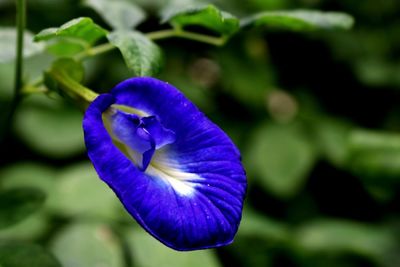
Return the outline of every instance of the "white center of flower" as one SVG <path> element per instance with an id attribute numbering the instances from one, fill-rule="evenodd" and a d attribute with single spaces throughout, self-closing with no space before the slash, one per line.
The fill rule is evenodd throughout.
<path id="1" fill-rule="evenodd" d="M 173 159 L 172 153 L 168 152 L 168 145 L 155 151 L 148 166 L 144 171 L 144 173 L 150 176 L 161 179 L 165 183 L 169 184 L 173 189 L 176 192 L 180 195 L 187 196 L 191 196 L 195 191 L 195 182 L 202 178 L 195 174 L 186 172 L 181 170 L 180 164 Z M 140 116 L 148 116 L 148 114 L 142 111 L 127 107 L 116 105 L 112 105 L 110 109 L 103 113 L 103 120 L 106 128 L 112 138 L 113 142 L 120 150 L 123 153 L 137 166 L 141 166 L 143 155 L 139 152 L 126 145 L 124 141 L 119 139 L 112 130 L 112 116 L 116 113 L 116 109 Z"/>
<path id="2" fill-rule="evenodd" d="M 161 178 L 165 182 L 169 183 L 174 190 L 181 195 L 187 196 L 191 196 L 194 192 L 194 181 L 201 179 L 197 174 L 189 173 L 183 171 L 178 168 L 178 164 L 174 163 L 171 161 L 166 161 L 167 156 L 167 152 L 161 151 L 156 151 L 155 155 L 152 160 L 145 173 L 151 176 Z"/>

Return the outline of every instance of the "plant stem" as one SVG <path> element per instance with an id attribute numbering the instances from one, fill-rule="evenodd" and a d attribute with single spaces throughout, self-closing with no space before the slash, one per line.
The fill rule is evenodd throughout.
<path id="1" fill-rule="evenodd" d="M 23 51 L 24 37 L 24 33 L 26 22 L 26 4 L 25 0 L 17 0 L 17 35 L 16 56 L 15 79 L 15 85 L 14 89 L 15 97 L 18 98 L 20 97 L 19 91 L 22 86 L 23 59 Z"/>
<path id="2" fill-rule="evenodd" d="M 152 32 L 146 34 L 147 37 L 153 40 L 157 40 L 169 38 L 174 37 L 178 37 L 197 41 L 217 46 L 221 46 L 226 43 L 227 39 L 228 38 L 222 37 L 215 37 L 211 36 L 183 30 L 179 28 L 173 28 L 175 29 L 170 29 Z"/>
<path id="3" fill-rule="evenodd" d="M 21 93 L 20 91 L 22 87 L 23 59 L 24 32 L 26 23 L 26 0 L 17 0 L 16 5 L 16 19 L 17 29 L 16 52 L 15 70 L 14 89 L 14 94 L 13 98 L 11 102 L 10 109 L 6 121 L 6 126 L 4 131 L 1 131 L 1 139 L 3 138 L 3 134 L 7 134 L 7 132 L 11 127 L 13 117 L 16 110 L 21 99 Z"/>
<path id="4" fill-rule="evenodd" d="M 28 84 L 23 87 L 20 92 L 24 97 L 24 95 L 39 94 L 47 93 L 49 92 L 47 88 L 43 85 L 36 85 L 38 86 L 30 85 Z"/>
<path id="5" fill-rule="evenodd" d="M 14 92 L 14 96 L 11 108 L 10 115 L 10 119 L 11 119 L 16 109 L 21 97 L 20 90 L 22 87 L 23 60 L 23 55 L 24 33 L 26 21 L 26 4 L 25 0 L 17 0 L 17 9 L 16 7 L 17 15 L 17 32 L 16 55 L 15 69 Z"/>
<path id="6" fill-rule="evenodd" d="M 47 73 L 52 77 L 50 78 L 54 79 L 57 83 L 59 88 L 67 95 L 78 102 L 85 109 L 98 95 L 98 94 L 86 87 L 81 84 L 70 77 L 61 70 L 52 70 Z"/>
<path id="7" fill-rule="evenodd" d="M 155 41 L 158 40 L 176 37 L 197 41 L 217 46 L 221 46 L 225 44 L 228 39 L 224 36 L 220 37 L 215 37 L 198 33 L 186 31 L 182 29 L 178 28 L 171 29 L 163 30 L 151 32 L 145 34 L 148 38 Z M 87 57 L 95 56 L 112 50 L 116 48 L 115 46 L 110 43 L 106 43 L 88 49 L 76 55 L 75 58 L 77 60 L 81 60 Z"/>
<path id="8" fill-rule="evenodd" d="M 77 60 L 81 60 L 87 57 L 94 56 L 110 51 L 116 48 L 115 46 L 110 43 L 105 43 L 86 50 L 76 55 L 75 58 Z"/>

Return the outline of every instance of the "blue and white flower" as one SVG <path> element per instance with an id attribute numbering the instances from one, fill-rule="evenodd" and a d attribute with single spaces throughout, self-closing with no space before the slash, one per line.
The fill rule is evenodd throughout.
<path id="1" fill-rule="evenodd" d="M 166 245 L 177 250 L 190 250 L 217 247 L 231 243 L 239 227 L 247 183 L 244 169 L 241 163 L 239 151 L 226 134 L 206 117 L 203 113 L 180 92 L 168 83 L 149 77 L 129 79 L 120 83 L 109 93 L 98 96 L 87 109 L 83 122 L 83 127 L 88 155 L 101 179 L 112 188 L 127 210 L 145 230 Z"/>

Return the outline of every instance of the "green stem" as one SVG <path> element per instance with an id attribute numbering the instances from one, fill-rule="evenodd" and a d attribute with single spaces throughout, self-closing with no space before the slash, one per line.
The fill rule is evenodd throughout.
<path id="1" fill-rule="evenodd" d="M 225 44 L 227 40 L 227 38 L 223 37 L 215 37 L 198 33 L 186 31 L 182 29 L 178 28 L 173 28 L 175 29 L 170 29 L 152 32 L 146 34 L 147 37 L 153 40 L 157 40 L 175 37 L 178 37 L 201 42 L 217 46 L 221 46 Z"/>
<path id="2" fill-rule="evenodd" d="M 23 51 L 24 37 L 24 33 L 26 22 L 26 4 L 25 0 L 17 0 L 17 37 L 16 56 L 15 79 L 15 85 L 14 89 L 15 97 L 17 100 L 20 96 L 19 91 L 22 86 L 23 59 Z"/>
<path id="3" fill-rule="evenodd" d="M 14 88 L 14 95 L 11 103 L 10 110 L 7 117 L 5 130 L 0 133 L 2 140 L 3 134 L 5 135 L 11 126 L 13 117 L 16 110 L 21 99 L 21 93 L 20 91 L 22 87 L 23 59 L 24 32 L 26 23 L 26 0 L 17 0 L 16 5 L 16 17 L 17 31 L 16 50 L 16 54 Z"/>
<path id="4" fill-rule="evenodd" d="M 20 93 L 24 96 L 24 95 L 39 94 L 45 94 L 49 92 L 47 88 L 43 85 L 33 85 L 27 84 L 21 89 Z"/>
<path id="5" fill-rule="evenodd" d="M 58 88 L 68 95 L 70 97 L 80 103 L 84 109 L 99 95 L 88 88 L 82 85 L 78 82 L 71 78 L 61 70 L 52 70 L 47 74 L 58 83 Z"/>
<path id="6" fill-rule="evenodd" d="M 77 60 L 81 60 L 87 57 L 95 56 L 112 50 L 116 48 L 115 46 L 110 43 L 105 43 L 86 50 L 76 55 L 75 58 Z"/>
<path id="7" fill-rule="evenodd" d="M 228 39 L 223 36 L 219 37 L 215 37 L 198 33 L 186 31 L 182 29 L 178 28 L 156 31 L 145 34 L 148 38 L 154 41 L 164 39 L 176 37 L 181 38 L 197 41 L 217 46 L 221 46 L 225 44 Z M 95 56 L 103 53 L 108 52 L 116 48 L 115 46 L 110 43 L 106 43 L 88 49 L 76 55 L 75 58 L 77 60 L 81 60 L 87 57 Z"/>
<path id="8" fill-rule="evenodd" d="M 20 90 L 22 87 L 23 60 L 23 55 L 24 33 L 26 21 L 26 4 L 25 0 L 17 0 L 17 32 L 16 55 L 15 73 L 14 88 L 14 96 L 11 108 L 10 115 L 10 119 L 12 118 L 15 111 L 17 107 L 21 97 Z"/>

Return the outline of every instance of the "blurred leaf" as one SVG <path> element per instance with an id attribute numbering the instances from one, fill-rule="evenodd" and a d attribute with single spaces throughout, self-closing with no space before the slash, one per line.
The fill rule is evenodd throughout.
<path id="1" fill-rule="evenodd" d="M 66 216 L 84 217 L 95 216 L 114 219 L 120 210 L 119 208 L 120 204 L 118 199 L 105 183 L 100 180 L 91 164 L 87 162 L 75 165 L 74 165 L 60 172 L 62 174 L 58 177 L 54 197 L 54 201 L 49 203 L 51 211 Z"/>
<path id="2" fill-rule="evenodd" d="M 62 38 L 58 38 L 58 40 L 53 42 L 49 41 L 46 45 L 46 50 L 51 54 L 58 57 L 71 57 L 81 52 L 86 48 L 86 44 L 84 44 L 80 41 L 77 41 L 73 39 Z"/>
<path id="3" fill-rule="evenodd" d="M 298 246 L 310 253 L 320 253 L 330 254 L 334 253 L 339 254 L 348 252 L 358 254 L 381 263 L 386 262 L 387 253 L 393 251 L 396 247 L 396 241 L 392 233 L 387 229 L 382 227 L 372 226 L 350 221 L 334 220 L 325 219 L 309 222 L 304 226 L 299 228 L 295 237 Z"/>
<path id="4" fill-rule="evenodd" d="M 55 170 L 45 165 L 31 162 L 26 162 L 22 163 L 18 163 L 2 169 L 0 172 L 0 187 L 6 189 L 11 189 L 21 187 L 29 187 L 42 190 L 41 191 L 46 193 L 46 201 L 44 208 L 50 203 L 53 202 L 55 187 L 55 182 L 56 174 Z M 48 228 L 48 223 L 47 218 L 42 210 L 30 216 L 24 220 L 8 228 L 0 230 L 0 239 L 26 240 L 30 240 L 42 237 Z"/>
<path id="5" fill-rule="evenodd" d="M 119 30 L 127 30 L 138 25 L 140 23 L 146 18 L 144 11 L 132 2 L 121 0 L 116 0 L 112 1 L 106 0 L 85 0 L 86 5 L 92 8 L 97 11 L 108 24 L 113 28 Z"/>
<path id="6" fill-rule="evenodd" d="M 46 193 L 47 197 L 54 190 L 55 184 L 54 178 L 57 176 L 55 170 L 47 166 L 36 163 L 24 162 L 26 163 L 19 163 L 9 166 L 5 168 L 0 171 L 0 187 L 5 189 L 9 189 L 21 187 L 29 187 L 38 189 Z"/>
<path id="7" fill-rule="evenodd" d="M 4 228 L 17 223 L 23 220 L 33 213 L 37 211 L 43 204 L 45 199 L 45 195 L 40 191 L 36 189 L 30 188 L 17 188 L 0 192 L 0 229 Z"/>
<path id="8" fill-rule="evenodd" d="M 0 239 L 3 240 L 9 239 L 10 240 L 14 240 L 29 241 L 36 240 L 44 235 L 48 229 L 48 223 L 46 215 L 41 211 L 39 211 L 25 219 L 15 224 L 4 229 L 0 229 Z"/>
<path id="9" fill-rule="evenodd" d="M 257 213 L 253 211 L 248 211 L 248 208 L 243 214 L 238 234 L 238 236 L 243 237 L 249 237 L 262 238 L 266 242 L 270 243 L 274 242 L 278 242 L 280 243 L 285 242 L 289 239 L 290 235 L 288 227 L 283 223 L 273 220 L 267 217 Z"/>
<path id="10" fill-rule="evenodd" d="M 123 258 L 122 251 L 115 236 L 111 230 L 107 225 L 92 223 L 76 223 L 65 228 L 57 234 L 51 244 L 51 250 L 60 261 L 63 267 L 83 267 L 96 266 L 119 267 L 123 267 Z"/>
<path id="11" fill-rule="evenodd" d="M 0 63 L 0 130 L 0 139 L 2 138 L 1 135 L 5 133 L 3 129 L 7 129 L 11 126 L 7 120 L 8 114 L 9 114 L 12 102 L 11 100 L 14 95 L 14 80 L 15 62 L 10 62 L 6 63 Z M 42 53 L 24 59 L 24 73 L 29 74 L 29 76 L 24 74 L 24 79 L 25 85 L 33 82 L 29 78 L 36 78 L 40 75 L 42 75 L 43 70 L 48 65 L 49 55 Z"/>
<path id="12" fill-rule="evenodd" d="M 0 63 L 12 61 L 15 59 L 16 51 L 16 29 L 11 27 L 0 27 Z M 39 53 L 43 51 L 44 47 L 42 44 L 36 44 L 32 42 L 33 36 L 29 31 L 24 31 L 24 57 L 28 57 Z"/>
<path id="13" fill-rule="evenodd" d="M 41 53 L 28 58 L 24 60 L 24 72 L 26 73 L 24 78 L 25 86 L 30 85 L 31 85 L 36 82 L 38 82 L 38 79 L 42 76 L 44 71 L 51 65 L 54 59 L 55 58 L 47 53 Z"/>
<path id="14" fill-rule="evenodd" d="M 234 34 L 239 28 L 239 20 L 235 17 L 228 13 L 220 10 L 213 5 L 199 5 L 188 7 L 181 8 L 177 8 L 173 6 L 168 7 L 162 14 L 162 23 L 168 22 L 175 28 L 183 28 L 187 26 L 200 26 L 216 32 L 217 33 L 227 36 Z"/>
<path id="15" fill-rule="evenodd" d="M 353 154 L 351 159 L 349 160 L 349 164 L 352 169 L 353 170 L 361 175 L 365 175 L 369 177 L 375 177 L 379 179 L 387 178 L 391 178 L 399 184 L 400 164 L 400 151 L 365 151 L 362 153 L 357 153 L 357 155 Z"/>
<path id="16" fill-rule="evenodd" d="M 367 130 L 358 129 L 351 132 L 349 144 L 351 150 L 355 152 L 369 150 L 391 150 L 400 151 L 400 134 L 396 133 L 382 132 L 377 131 Z"/>
<path id="17" fill-rule="evenodd" d="M 2 81 L 0 84 L 0 99 L 3 100 L 7 100 L 8 103 L 9 101 L 13 95 L 14 90 L 13 86 L 14 80 L 14 71 L 15 67 L 14 62 L 11 62 L 7 63 L 0 63 L 0 80 Z M 0 108 L 1 109 L 3 109 L 5 105 L 2 104 Z M 4 109 L 4 111 L 9 111 L 6 109 Z"/>
<path id="18" fill-rule="evenodd" d="M 63 38 L 70 38 L 80 40 L 84 43 L 86 43 L 86 46 L 91 45 L 102 37 L 106 36 L 107 31 L 102 28 L 98 25 L 93 22 L 91 18 L 81 17 L 72 20 L 64 24 L 58 28 L 49 28 L 41 31 L 34 37 L 34 41 L 45 41 L 60 37 Z"/>
<path id="19" fill-rule="evenodd" d="M 295 125 L 288 125 L 266 124 L 259 128 L 250 140 L 251 143 L 244 157 L 247 168 L 249 172 L 264 189 L 280 197 L 289 197 L 295 195 L 301 188 L 307 176 L 311 170 L 316 160 L 316 151 L 309 141 Z"/>
<path id="20" fill-rule="evenodd" d="M 55 170 L 49 166 L 31 162 L 21 162 L 7 167 L 0 171 L 0 187 L 6 189 L 12 189 L 22 187 L 27 187 L 37 189 L 45 193 L 46 195 L 46 200 L 44 206 L 45 209 L 49 203 L 53 202 L 56 186 L 56 182 L 57 174 Z M 20 223 L 20 226 L 15 225 L 15 229 L 8 228 L 10 235 L 17 232 L 16 236 L 27 237 L 35 235 L 43 232 L 45 218 L 41 213 L 39 217 L 37 213 Z M 32 218 L 32 223 L 28 226 L 28 221 Z M 4 234 L 0 231 L 0 238 Z M 7 231 L 4 235 L 8 235 Z"/>
<path id="21" fill-rule="evenodd" d="M 399 62 L 396 58 L 391 56 L 394 52 L 394 48 L 399 46 L 400 40 L 398 37 L 400 33 L 399 22 L 391 23 L 386 20 L 384 26 L 370 27 L 358 27 L 354 31 L 337 33 L 334 35 L 325 35 L 326 42 L 330 47 L 336 59 L 347 63 L 352 66 L 356 79 L 364 85 L 372 88 L 393 87 L 393 89 L 399 88 L 400 82 L 400 77 L 398 74 L 400 70 L 400 66 Z M 362 46 L 358 45 L 362 42 Z"/>
<path id="22" fill-rule="evenodd" d="M 248 41 L 253 52 L 257 50 L 262 51 L 255 55 L 256 59 L 239 51 L 243 50 L 243 47 L 237 47 L 237 42 L 232 42 L 225 47 L 223 51 L 219 51 L 217 57 L 221 72 L 221 83 L 228 94 L 236 98 L 241 103 L 243 103 L 252 108 L 256 107 L 264 109 L 266 101 L 267 93 L 271 91 L 275 87 L 274 82 L 273 69 L 271 65 L 266 62 L 264 53 L 265 45 L 264 40 L 254 38 Z"/>
<path id="23" fill-rule="evenodd" d="M 81 126 L 82 114 L 76 109 L 66 105 L 64 102 L 50 99 L 42 95 L 35 95 L 25 99 L 16 114 L 15 130 L 19 137 L 28 145 L 35 150 L 47 156 L 61 158 L 69 157 L 75 155 L 84 151 L 83 135 Z"/>
<path id="24" fill-rule="evenodd" d="M 312 127 L 315 138 L 314 140 L 318 146 L 323 156 L 327 158 L 330 162 L 336 166 L 343 166 L 347 160 L 348 154 L 348 138 L 352 127 L 349 123 L 333 118 L 321 117 L 313 122 L 314 124 Z"/>
<path id="25" fill-rule="evenodd" d="M 265 11 L 248 17 L 241 20 L 241 27 L 256 27 L 258 26 L 274 28 L 285 30 L 304 31 L 322 29 L 349 29 L 354 25 L 354 20 L 349 14 L 338 12 L 327 12 L 308 10 L 294 10 L 290 11 Z"/>
<path id="26" fill-rule="evenodd" d="M 349 154 L 348 164 L 352 170 L 359 174 L 367 176 L 370 178 L 376 177 L 380 180 L 384 178 L 394 179 L 391 181 L 399 183 L 400 171 L 400 134 L 358 129 L 360 130 L 354 130 L 350 133 L 349 142 Z"/>
<path id="27" fill-rule="evenodd" d="M 175 251 L 167 247 L 155 239 L 142 229 L 129 229 L 124 236 L 127 240 L 136 266 L 147 267 L 168 267 L 172 266 L 177 267 L 201 267 L 205 266 L 210 267 L 219 267 L 220 265 L 216 256 L 212 250 L 204 250 L 185 252 L 181 252 Z M 153 255 L 157 255 L 153 257 L 149 257 L 149 251 Z"/>
<path id="28" fill-rule="evenodd" d="M 346 168 L 354 173 L 359 177 L 365 188 L 378 202 L 388 202 L 396 196 L 396 189 L 400 183 L 399 175 L 400 173 L 400 135 L 396 133 L 358 129 L 351 131 L 347 140 L 349 152 L 346 159 Z"/>
<path id="29" fill-rule="evenodd" d="M 39 246 L 32 244 L 16 243 L 12 243 L 4 241 L 0 241 L 0 264 L 5 267 L 61 267 L 57 260 L 49 253 Z"/>
<path id="30" fill-rule="evenodd" d="M 159 72 L 160 68 L 162 64 L 162 53 L 159 47 L 144 35 L 142 33 L 133 31 L 117 31 L 111 33 L 107 36 L 110 42 L 118 48 L 123 56 L 127 66 L 132 70 L 135 76 L 151 76 Z"/>
<path id="31" fill-rule="evenodd" d="M 81 62 L 76 61 L 70 58 L 62 58 L 53 62 L 52 66 L 51 67 L 52 70 L 56 69 L 64 73 L 69 77 L 78 82 L 82 82 L 84 78 L 84 67 Z"/>

